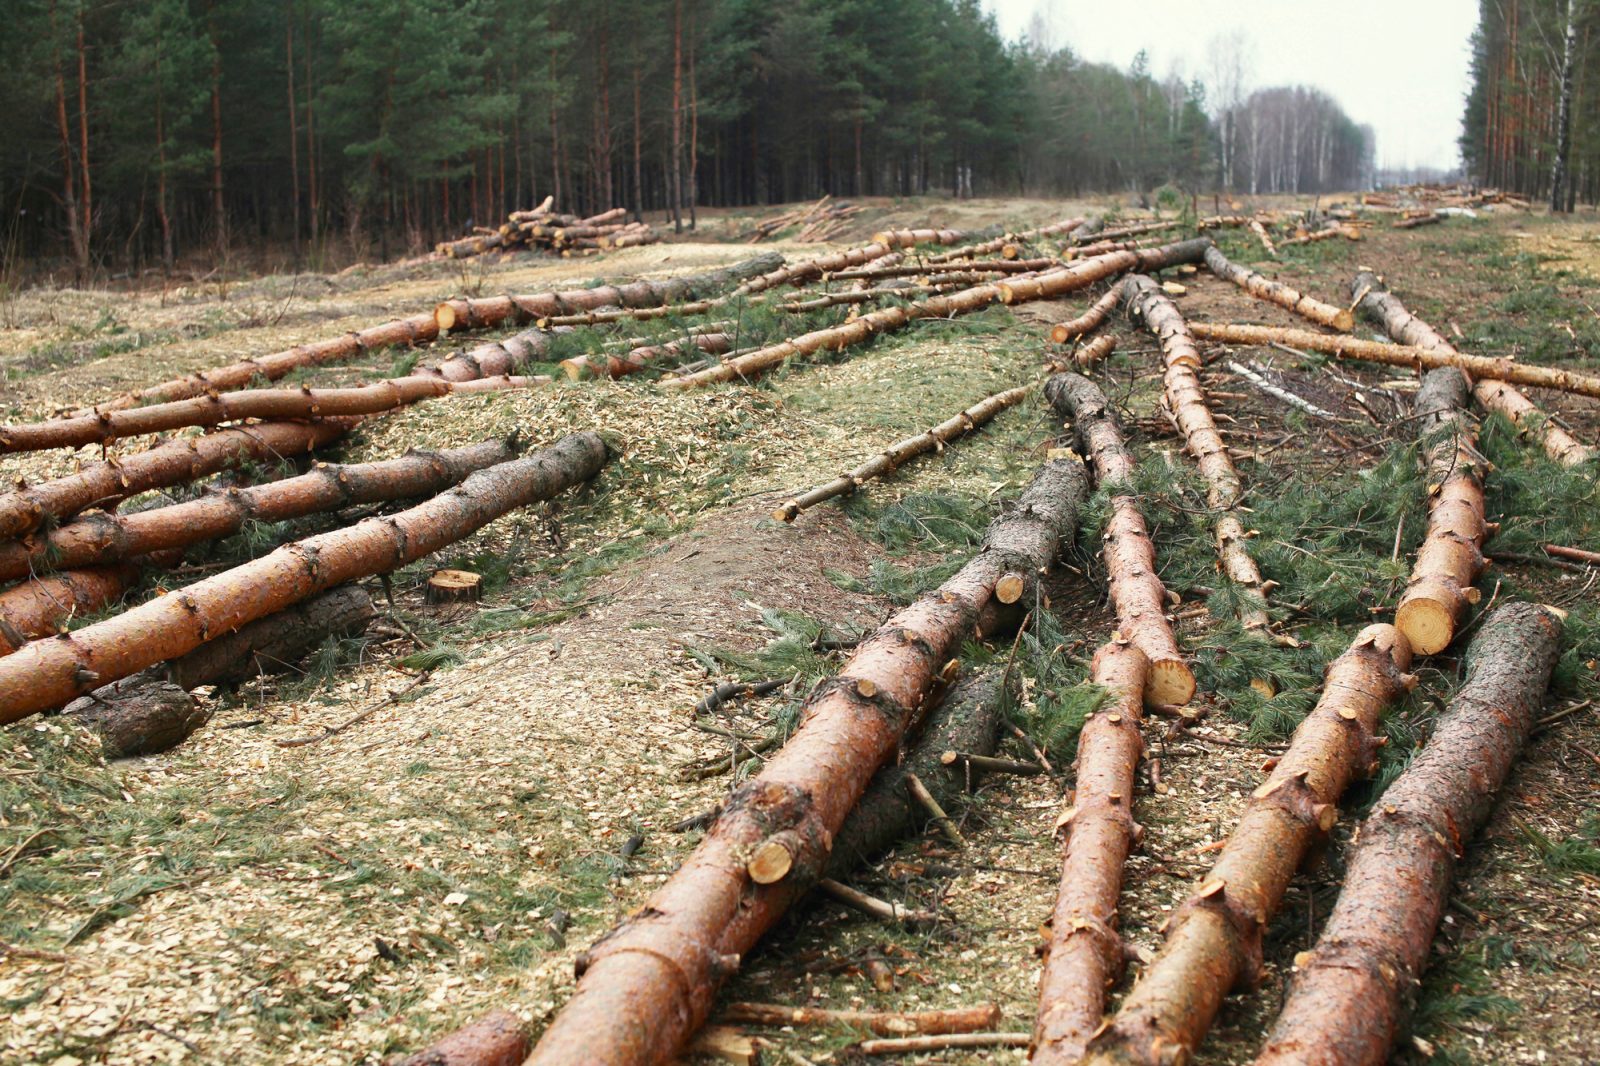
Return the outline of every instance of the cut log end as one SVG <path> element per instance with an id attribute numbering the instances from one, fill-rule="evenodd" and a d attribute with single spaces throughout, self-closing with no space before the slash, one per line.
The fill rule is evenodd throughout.
<path id="1" fill-rule="evenodd" d="M 1456 617 L 1451 605 L 1427 596 L 1414 596 L 1401 603 L 1396 612 L 1395 625 L 1406 637 L 1414 653 L 1421 655 L 1435 654 L 1448 646 L 1455 635 Z"/>
<path id="2" fill-rule="evenodd" d="M 793 866 L 794 856 L 787 842 L 777 839 L 770 839 L 759 845 L 747 864 L 747 871 L 754 882 L 758 884 L 773 884 L 783 879 Z"/>
<path id="3" fill-rule="evenodd" d="M 480 601 L 482 594 L 482 575 L 466 571 L 446 569 L 436 572 L 427 582 L 425 597 L 428 604 L 441 604 Z"/>
<path id="4" fill-rule="evenodd" d="M 1064 344 L 1072 338 L 1072 332 L 1063 324 L 1056 324 L 1052 329 L 1050 335 L 1051 343 L 1060 344 Z"/>
<path id="5" fill-rule="evenodd" d="M 1012 573 L 1001 577 L 995 586 L 994 596 L 1001 603 L 1006 605 L 1017 603 L 1025 593 L 1027 585 L 1026 579 L 1023 575 Z"/>
<path id="6" fill-rule="evenodd" d="M 1342 333 L 1348 333 L 1353 330 L 1355 322 L 1353 312 L 1348 309 L 1341 309 L 1330 324 L 1334 329 Z"/>
<path id="7" fill-rule="evenodd" d="M 456 326 L 457 318 L 456 310 L 449 302 L 439 304 L 435 309 L 434 318 L 437 326 L 441 333 L 448 331 Z"/>
<path id="8" fill-rule="evenodd" d="M 1146 704 L 1183 707 L 1195 696 L 1197 686 L 1193 673 L 1184 661 L 1168 659 L 1152 661 L 1145 693 Z"/>

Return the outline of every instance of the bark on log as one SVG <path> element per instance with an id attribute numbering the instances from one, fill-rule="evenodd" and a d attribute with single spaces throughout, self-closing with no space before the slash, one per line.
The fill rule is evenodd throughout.
<path id="1" fill-rule="evenodd" d="M 399 568 L 467 535 L 512 510 L 552 496 L 597 474 L 607 458 L 606 446 L 596 434 L 575 434 L 531 455 L 478 472 L 454 488 L 408 510 L 305 539 L 56 640 L 36 641 L 0 661 L 0 724 L 57 706 L 104 683 L 124 678 L 152 664 L 184 655 L 204 642 L 349 580 Z"/>
<path id="2" fill-rule="evenodd" d="M 858 865 L 896 845 L 927 821 L 921 809 L 910 796 L 905 785 L 907 774 L 916 774 L 943 807 L 965 793 L 969 775 L 966 766 L 944 763 L 944 753 L 952 749 L 982 755 L 994 752 L 1006 704 L 1016 693 L 1008 690 L 1004 669 L 989 669 L 956 682 L 929 716 L 904 762 L 880 769 L 833 839 L 825 871 L 826 878 L 845 879 Z"/>
<path id="3" fill-rule="evenodd" d="M 1395 612 L 1395 622 L 1417 654 L 1433 654 L 1448 646 L 1479 593 L 1474 585 L 1485 564 L 1481 549 L 1487 533 L 1481 463 L 1476 447 L 1476 426 L 1466 411 L 1470 383 L 1463 371 L 1449 367 L 1428 371 L 1414 401 L 1418 438 L 1424 443 L 1430 519 L 1426 536 L 1418 551 L 1411 578 Z"/>
<path id="4" fill-rule="evenodd" d="M 1102 553 L 1107 567 L 1109 596 L 1117 619 L 1118 633 L 1139 648 L 1149 661 L 1149 681 L 1144 687 L 1146 699 L 1153 704 L 1182 706 L 1194 697 L 1196 681 L 1180 650 L 1168 620 L 1168 594 L 1158 575 L 1154 548 L 1138 498 L 1130 493 L 1136 465 L 1103 392 L 1088 379 L 1072 373 L 1055 374 L 1046 382 L 1045 395 L 1060 416 L 1071 422 L 1080 450 L 1094 470 L 1097 487 L 1112 489 L 1111 513 L 1102 536 Z"/>
<path id="5" fill-rule="evenodd" d="M 709 369 L 662 382 L 664 388 L 685 389 L 732 381 L 769 370 L 796 355 L 807 355 L 826 348 L 841 349 L 867 340 L 878 333 L 895 330 L 914 320 L 933 317 L 944 318 L 979 310 L 997 302 L 1012 303 L 1049 298 L 1080 289 L 1112 275 L 1132 269 L 1158 269 L 1181 262 L 1197 262 L 1210 242 L 1200 239 L 1137 252 L 1119 252 L 1080 261 L 1035 277 L 986 284 L 902 306 L 882 308 L 837 326 L 814 331 L 721 363 Z"/>
<path id="6" fill-rule="evenodd" d="M 1512 360 L 1438 351 L 1424 348 L 1321 333 L 1305 330 L 1238 324 L 1197 323 L 1191 323 L 1191 332 L 1196 339 L 1230 344 L 1267 346 L 1275 343 L 1325 353 L 1341 358 L 1423 370 L 1452 365 L 1463 370 L 1476 379 L 1492 379 L 1520 385 L 1552 389 L 1600 399 L 1600 377 L 1588 376 L 1552 367 L 1521 363 Z"/>
<path id="7" fill-rule="evenodd" d="M 759 275 L 783 261 L 778 253 L 765 253 L 727 267 L 696 274 L 657 280 L 521 295 L 507 295 L 446 301 L 437 306 L 432 318 L 440 335 L 451 330 L 491 328 L 508 322 L 523 325 L 539 320 L 607 307 L 642 308 L 678 303 L 726 288 L 735 282 Z"/>
<path id="8" fill-rule="evenodd" d="M 67 705 L 62 713 L 99 736 L 105 759 L 114 759 L 159 753 L 176 746 L 209 720 L 210 712 L 202 708 L 187 690 L 174 683 L 144 674 L 139 674 L 104 687 Z"/>
<path id="9" fill-rule="evenodd" d="M 571 381 L 601 375 L 615 379 L 645 370 L 657 363 L 680 358 L 693 353 L 719 355 L 733 351 L 734 339 L 732 335 L 724 332 L 694 333 L 688 339 L 657 345 L 647 345 L 635 348 L 622 355 L 591 356 L 587 354 L 561 361 L 560 366 Z"/>
<path id="10" fill-rule="evenodd" d="M 1595 451 L 1583 445 L 1542 412 L 1515 388 L 1493 379 L 1476 381 L 1473 389 L 1474 397 L 1483 410 L 1505 414 L 1522 432 L 1535 432 L 1547 454 L 1561 465 L 1576 466 L 1593 457 Z M 1384 330 L 1388 336 L 1401 343 L 1452 356 L 1462 355 L 1453 345 L 1427 323 L 1409 312 L 1398 298 L 1385 290 L 1383 280 L 1369 271 L 1360 271 L 1351 284 L 1360 309 Z"/>
<path id="11" fill-rule="evenodd" d="M 412 346 L 436 339 L 439 333 L 432 314 L 422 314 L 388 322 L 327 340 L 298 346 L 256 359 L 249 359 L 174 379 L 111 399 L 95 406 L 71 412 L 71 417 L 80 417 L 146 405 L 164 403 L 244 388 L 257 381 L 274 381 L 300 369 L 353 359 L 365 353 L 401 345 Z"/>
<path id="12" fill-rule="evenodd" d="M 565 328 L 552 330 L 537 328 L 518 333 L 501 340 L 480 345 L 465 351 L 455 353 L 435 365 L 415 368 L 408 376 L 437 378 L 452 382 L 462 382 L 521 373 L 530 363 L 543 360 L 548 351 L 549 339 L 553 333 L 568 332 Z"/>
<path id="13" fill-rule="evenodd" d="M 1219 249 L 1213 246 L 1205 253 L 1205 263 L 1210 272 L 1220 278 L 1230 281 L 1253 296 L 1286 309 L 1319 325 L 1347 333 L 1354 327 L 1354 316 L 1351 310 L 1330 305 L 1228 260 Z"/>
<path id="14" fill-rule="evenodd" d="M 873 235 L 873 242 L 890 250 L 913 247 L 919 244 L 953 245 L 967 239 L 967 232 L 958 230 L 938 229 L 906 229 L 880 232 Z"/>
<path id="15" fill-rule="evenodd" d="M 1175 219 L 1167 221 L 1156 221 L 1131 224 L 1111 229 L 1097 229 L 1091 233 L 1085 234 L 1084 238 L 1092 237 L 1096 240 L 1118 240 L 1143 234 L 1181 227 L 1183 221 Z M 1074 243 L 1083 243 L 1083 239 L 1074 233 Z"/>
<path id="16" fill-rule="evenodd" d="M 1088 717 L 1078 742 L 1075 792 L 1056 826 L 1067 833 L 1058 897 L 1049 925 L 1031 1062 L 1063 1065 L 1078 1062 L 1103 1016 L 1107 990 L 1121 975 L 1124 959 L 1123 941 L 1116 928 L 1116 914 L 1127 856 L 1143 831 L 1131 817 L 1137 764 L 1144 748 L 1140 733 L 1141 705 L 1148 697 L 1148 660 L 1136 645 L 1115 639 L 1095 652 L 1090 679 L 1111 692 L 1110 705 Z"/>
<path id="17" fill-rule="evenodd" d="M 1261 1066 L 1383 1066 L 1413 999 L 1450 891 L 1457 860 L 1473 834 L 1483 825 L 1537 717 L 1559 649 L 1562 621 L 1554 611 L 1536 604 L 1508 603 L 1494 611 L 1469 646 L 1467 679 L 1422 750 L 1383 795 L 1375 811 L 1365 820 L 1349 853 L 1345 881 L 1337 903 L 1314 949 L 1295 958 L 1297 974 L 1288 999 L 1257 1062 Z"/>
<path id="18" fill-rule="evenodd" d="M 840 674 L 821 683 L 807 702 L 803 726 L 754 778 L 735 792 L 699 847 L 638 913 L 585 953 L 576 993 L 550 1025 L 529 1060 L 530 1066 L 584 1062 L 603 1066 L 670 1061 L 709 1014 L 718 983 L 737 967 L 739 958 L 820 875 L 833 837 L 881 764 L 892 754 L 909 720 L 956 649 L 971 633 L 981 610 L 1001 578 L 1020 571 L 1031 577 L 1050 565 L 1064 539 L 1070 538 L 1087 482 L 1080 462 L 1060 459 L 1046 463 L 1014 508 L 992 522 L 979 553 L 948 582 L 894 615 L 859 647 Z M 750 881 L 746 863 L 758 846 L 776 841 L 790 847 L 795 858 L 787 878 L 759 888 Z"/>
<path id="19" fill-rule="evenodd" d="M 1374 766 L 1379 715 L 1407 688 L 1410 651 L 1403 634 L 1386 624 L 1364 628 L 1350 648 L 1329 666 L 1319 704 L 1297 730 L 1267 781 L 1253 792 L 1219 858 L 1200 886 L 1166 923 L 1164 946 L 1106 1025 L 1090 1041 L 1085 1066 L 1167 1066 L 1188 1060 L 1209 1028 L 1227 992 L 1238 983 L 1252 980 L 1260 966 L 1262 937 L 1304 855 L 1337 821 L 1337 802 L 1352 778 Z"/>
<path id="20" fill-rule="evenodd" d="M 1278 258 L 1278 251 L 1270 235 L 1262 223 L 1256 219 L 1251 219 L 1248 226 L 1262 244 L 1268 255 L 1274 259 Z"/>
<path id="21" fill-rule="evenodd" d="M 433 495 L 461 481 L 474 472 L 515 458 L 522 449 L 516 441 L 493 441 L 439 452 L 417 451 L 397 459 L 355 465 L 321 465 L 306 474 L 246 488 L 209 492 L 196 500 L 138 511 L 128 515 L 98 514 L 84 516 L 23 542 L 0 543 L 0 580 L 10 580 L 46 572 L 112 564 L 130 558 L 231 536 L 250 521 L 273 523 L 362 504 Z"/>
<path id="22" fill-rule="evenodd" d="M 285 419 L 368 415 L 393 410 L 422 400 L 454 393 L 466 394 L 527 387 L 550 380 L 546 378 L 498 377 L 456 383 L 424 376 L 395 378 L 371 385 L 350 388 L 242 390 L 88 416 L 0 426 L 0 452 L 18 452 L 108 444 L 119 439 L 194 426 L 209 426 L 255 418 L 279 420 Z"/>
<path id="23" fill-rule="evenodd" d="M 1051 371 L 1066 370 L 1073 366 L 1087 370 L 1092 368 L 1113 354 L 1116 348 L 1117 340 L 1113 335 L 1104 334 L 1094 338 L 1078 347 L 1070 354 L 1070 364 L 1064 359 L 1052 358 L 1047 365 Z"/>
<path id="24" fill-rule="evenodd" d="M 136 561 L 121 565 L 66 572 L 31 581 L 0 592 L 0 656 L 9 656 L 34 639 L 60 633 L 72 618 L 94 613 L 115 602 L 137 581 L 143 567 Z"/>
<path id="25" fill-rule="evenodd" d="M 863 1041 L 854 1049 L 864 1056 L 883 1056 L 895 1054 L 917 1054 L 941 1050 L 998 1047 L 1027 1047 L 1030 1039 L 1027 1033 L 987 1032 L 883 1038 Z"/>
<path id="26" fill-rule="evenodd" d="M 1429 213 L 1399 220 L 1393 223 L 1392 229 L 1407 229 L 1414 228 L 1443 221 L 1444 216 L 1436 212 Z"/>
<path id="27" fill-rule="evenodd" d="M 1028 273 L 1052 268 L 1061 264 L 1061 260 L 1051 257 L 1029 259 L 957 261 L 937 264 L 928 262 L 882 267 L 867 267 L 830 274 L 830 280 L 837 281 L 873 280 L 904 277 L 935 276 L 956 273 Z"/>
<path id="28" fill-rule="evenodd" d="M 1000 1006 L 991 1003 L 973 1007 L 904 1012 L 835 1010 L 813 1007 L 791 1007 L 778 1004 L 737 1002 L 728 1005 L 721 1013 L 721 1020 L 726 1023 L 767 1026 L 824 1026 L 853 1028 L 884 1036 L 921 1034 L 940 1035 L 981 1031 L 998 1023 L 1001 1016 Z"/>
<path id="29" fill-rule="evenodd" d="M 166 441 L 144 451 L 87 465 L 76 473 L 0 494 L 0 540 L 21 536 L 48 522 L 64 520 L 90 507 L 110 508 L 123 499 L 150 490 L 180 484 L 250 462 L 272 461 L 308 453 L 344 435 L 355 420 L 334 419 L 305 422 L 265 422 Z"/>
<path id="30" fill-rule="evenodd" d="M 1101 326 L 1116 308 L 1121 298 L 1120 286 L 1113 286 L 1086 311 L 1076 318 L 1059 323 L 1052 327 L 1050 338 L 1053 343 L 1062 344 L 1093 331 Z"/>
<path id="31" fill-rule="evenodd" d="M 385 1066 L 519 1066 L 527 1056 L 530 1040 L 527 1028 L 521 1019 L 507 1011 L 495 1010 L 469 1025 L 450 1034 L 422 1051 L 410 1055 L 390 1057 Z"/>
<path id="32" fill-rule="evenodd" d="M 1229 579 L 1259 598 L 1261 606 L 1246 606 L 1240 612 L 1240 622 L 1246 629 L 1265 630 L 1270 623 L 1264 607 L 1266 590 L 1258 568 L 1247 547 L 1247 534 L 1236 512 L 1243 486 L 1208 408 L 1196 369 L 1202 364 L 1185 318 L 1159 285 L 1144 275 L 1134 275 L 1126 279 L 1121 288 L 1132 315 L 1141 319 L 1162 346 L 1165 364 L 1163 404 L 1208 485 L 1208 504 L 1217 514 L 1214 528 L 1221 569 Z"/>
<path id="33" fill-rule="evenodd" d="M 924 432 L 904 439 L 845 474 L 786 502 L 772 512 L 773 519 L 792 523 L 802 512 L 827 500 L 851 494 L 867 481 L 889 475 L 912 458 L 932 452 L 942 452 L 947 443 L 977 429 L 1003 410 L 1021 402 L 1031 390 L 1026 385 L 992 395 Z"/>

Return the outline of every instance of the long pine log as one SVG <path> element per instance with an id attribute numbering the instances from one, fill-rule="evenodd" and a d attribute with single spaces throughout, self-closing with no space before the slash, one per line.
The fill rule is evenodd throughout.
<path id="1" fill-rule="evenodd" d="M 1205 263 L 1209 271 L 1218 277 L 1230 281 L 1253 296 L 1286 309 L 1319 325 L 1342 332 L 1349 332 L 1354 326 L 1354 313 L 1347 308 L 1335 307 L 1231 261 L 1214 245 L 1205 253 Z"/>

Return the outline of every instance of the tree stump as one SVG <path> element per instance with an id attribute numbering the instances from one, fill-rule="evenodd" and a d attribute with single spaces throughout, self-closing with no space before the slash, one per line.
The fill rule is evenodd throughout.
<path id="1" fill-rule="evenodd" d="M 439 605 L 464 602 L 479 602 L 482 594 L 482 575 L 467 571 L 446 569 L 437 572 L 428 580 L 425 592 L 426 602 L 431 605 Z"/>

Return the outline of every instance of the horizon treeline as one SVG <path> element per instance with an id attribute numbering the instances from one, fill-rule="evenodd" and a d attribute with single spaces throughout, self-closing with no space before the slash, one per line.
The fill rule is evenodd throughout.
<path id="1" fill-rule="evenodd" d="M 1482 185 L 1498 187 L 1550 204 L 1553 209 L 1571 211 L 1579 200 L 1592 203 L 1600 198 L 1600 4 L 1592 0 L 1479 0 L 1479 22 L 1471 43 L 1471 86 L 1466 103 L 1460 145 L 1466 175 Z"/>
<path id="2" fill-rule="evenodd" d="M 80 279 L 103 269 L 135 271 L 198 255 L 222 262 L 231 249 L 291 248 L 296 261 L 319 261 L 328 246 L 384 257 L 416 252 L 554 195 L 558 209 L 584 215 L 617 205 L 694 225 L 699 207 L 760 205 L 822 196 L 1130 193 L 1142 197 L 1166 185 L 1190 194 L 1225 186 L 1243 192 L 1318 191 L 1357 184 L 1371 165 L 1372 139 L 1321 92 L 1296 87 L 1262 89 L 1209 106 L 1200 81 L 1152 75 L 1142 55 L 1127 70 L 1083 61 L 1070 50 L 1005 42 L 977 0 L 801 0 L 777 7 L 757 0 L 161 0 L 20 0 L 1 49 L 11 74 L 0 86 L 0 264 L 62 262 Z"/>

